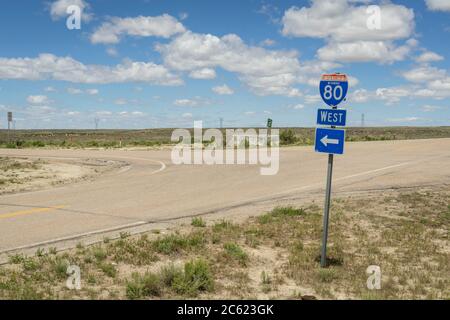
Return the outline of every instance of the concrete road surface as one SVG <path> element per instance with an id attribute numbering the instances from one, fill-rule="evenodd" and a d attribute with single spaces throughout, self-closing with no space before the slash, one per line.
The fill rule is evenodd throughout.
<path id="1" fill-rule="evenodd" d="M 124 169 L 98 177 L 93 181 L 87 181 L 40 191 L 0 196 L 0 254 L 14 249 L 32 247 L 109 231 L 126 229 L 198 214 L 232 211 L 240 207 L 289 195 L 314 193 L 321 198 L 325 183 L 327 155 L 315 153 L 312 147 L 281 148 L 279 173 L 274 176 L 260 176 L 259 165 L 227 165 L 203 166 L 173 165 L 170 159 L 170 151 L 80 150 L 0 150 L 0 156 L 18 156 L 109 159 L 125 161 L 130 165 Z M 333 191 L 352 191 L 443 184 L 448 184 L 450 180 L 450 138 L 429 140 L 347 143 L 345 156 L 335 156 L 335 163 Z"/>

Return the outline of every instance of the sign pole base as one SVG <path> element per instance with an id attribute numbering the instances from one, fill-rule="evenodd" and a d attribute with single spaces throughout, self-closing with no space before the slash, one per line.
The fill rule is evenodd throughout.
<path id="1" fill-rule="evenodd" d="M 333 163 L 334 157 L 331 153 L 328 158 L 328 169 L 327 176 L 326 193 L 324 210 L 323 227 L 323 237 L 322 242 L 321 259 L 320 264 L 323 269 L 327 264 L 326 260 L 327 244 L 328 232 L 329 216 L 331 197 L 331 187 L 332 181 Z"/>

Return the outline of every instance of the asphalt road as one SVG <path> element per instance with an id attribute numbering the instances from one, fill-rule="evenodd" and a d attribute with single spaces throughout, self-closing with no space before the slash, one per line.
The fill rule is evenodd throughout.
<path id="1" fill-rule="evenodd" d="M 225 209 L 231 211 L 235 208 L 294 194 L 319 193 L 325 186 L 327 155 L 315 153 L 312 147 L 281 148 L 280 155 L 280 168 L 278 174 L 273 176 L 260 176 L 259 165 L 194 165 L 173 165 L 170 159 L 170 151 L 80 150 L 0 150 L 0 155 L 70 158 L 94 158 L 126 161 L 130 165 L 122 170 L 103 175 L 92 181 L 87 181 L 40 191 L 0 196 L 0 253 L 14 249 L 83 236 L 89 234 L 129 228 L 160 221 L 164 221 L 204 213 L 213 213 Z M 347 143 L 345 156 L 335 156 L 333 191 L 351 191 L 443 184 L 450 183 L 450 139 Z"/>

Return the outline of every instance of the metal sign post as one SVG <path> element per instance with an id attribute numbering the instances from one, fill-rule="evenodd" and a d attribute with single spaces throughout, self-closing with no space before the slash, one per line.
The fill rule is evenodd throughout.
<path id="1" fill-rule="evenodd" d="M 348 83 L 347 76 L 342 74 L 323 75 L 320 84 L 320 94 L 325 103 L 333 109 L 319 109 L 317 117 L 317 125 L 330 125 L 332 128 L 316 128 L 315 151 L 328 154 L 328 163 L 323 225 L 323 232 L 321 254 L 320 264 L 322 268 L 327 266 L 327 246 L 329 219 L 331 200 L 331 194 L 334 154 L 344 154 L 345 130 L 341 129 L 336 129 L 336 126 L 346 126 L 346 111 L 337 109 L 338 104 L 345 100 L 348 89 Z"/>
<path id="2" fill-rule="evenodd" d="M 326 261 L 327 243 L 328 233 L 329 215 L 331 199 L 331 191 L 332 179 L 333 165 L 334 155 L 329 153 L 328 160 L 327 182 L 326 185 L 326 193 L 324 210 L 323 227 L 323 235 L 322 242 L 321 259 L 320 263 L 322 268 L 326 266 Z"/>

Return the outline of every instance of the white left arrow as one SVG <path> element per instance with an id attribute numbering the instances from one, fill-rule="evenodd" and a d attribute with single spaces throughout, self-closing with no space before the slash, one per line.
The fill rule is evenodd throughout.
<path id="1" fill-rule="evenodd" d="M 337 139 L 330 139 L 329 140 L 328 135 L 324 136 L 320 141 L 325 145 L 326 148 L 328 144 L 339 144 L 339 140 Z"/>

